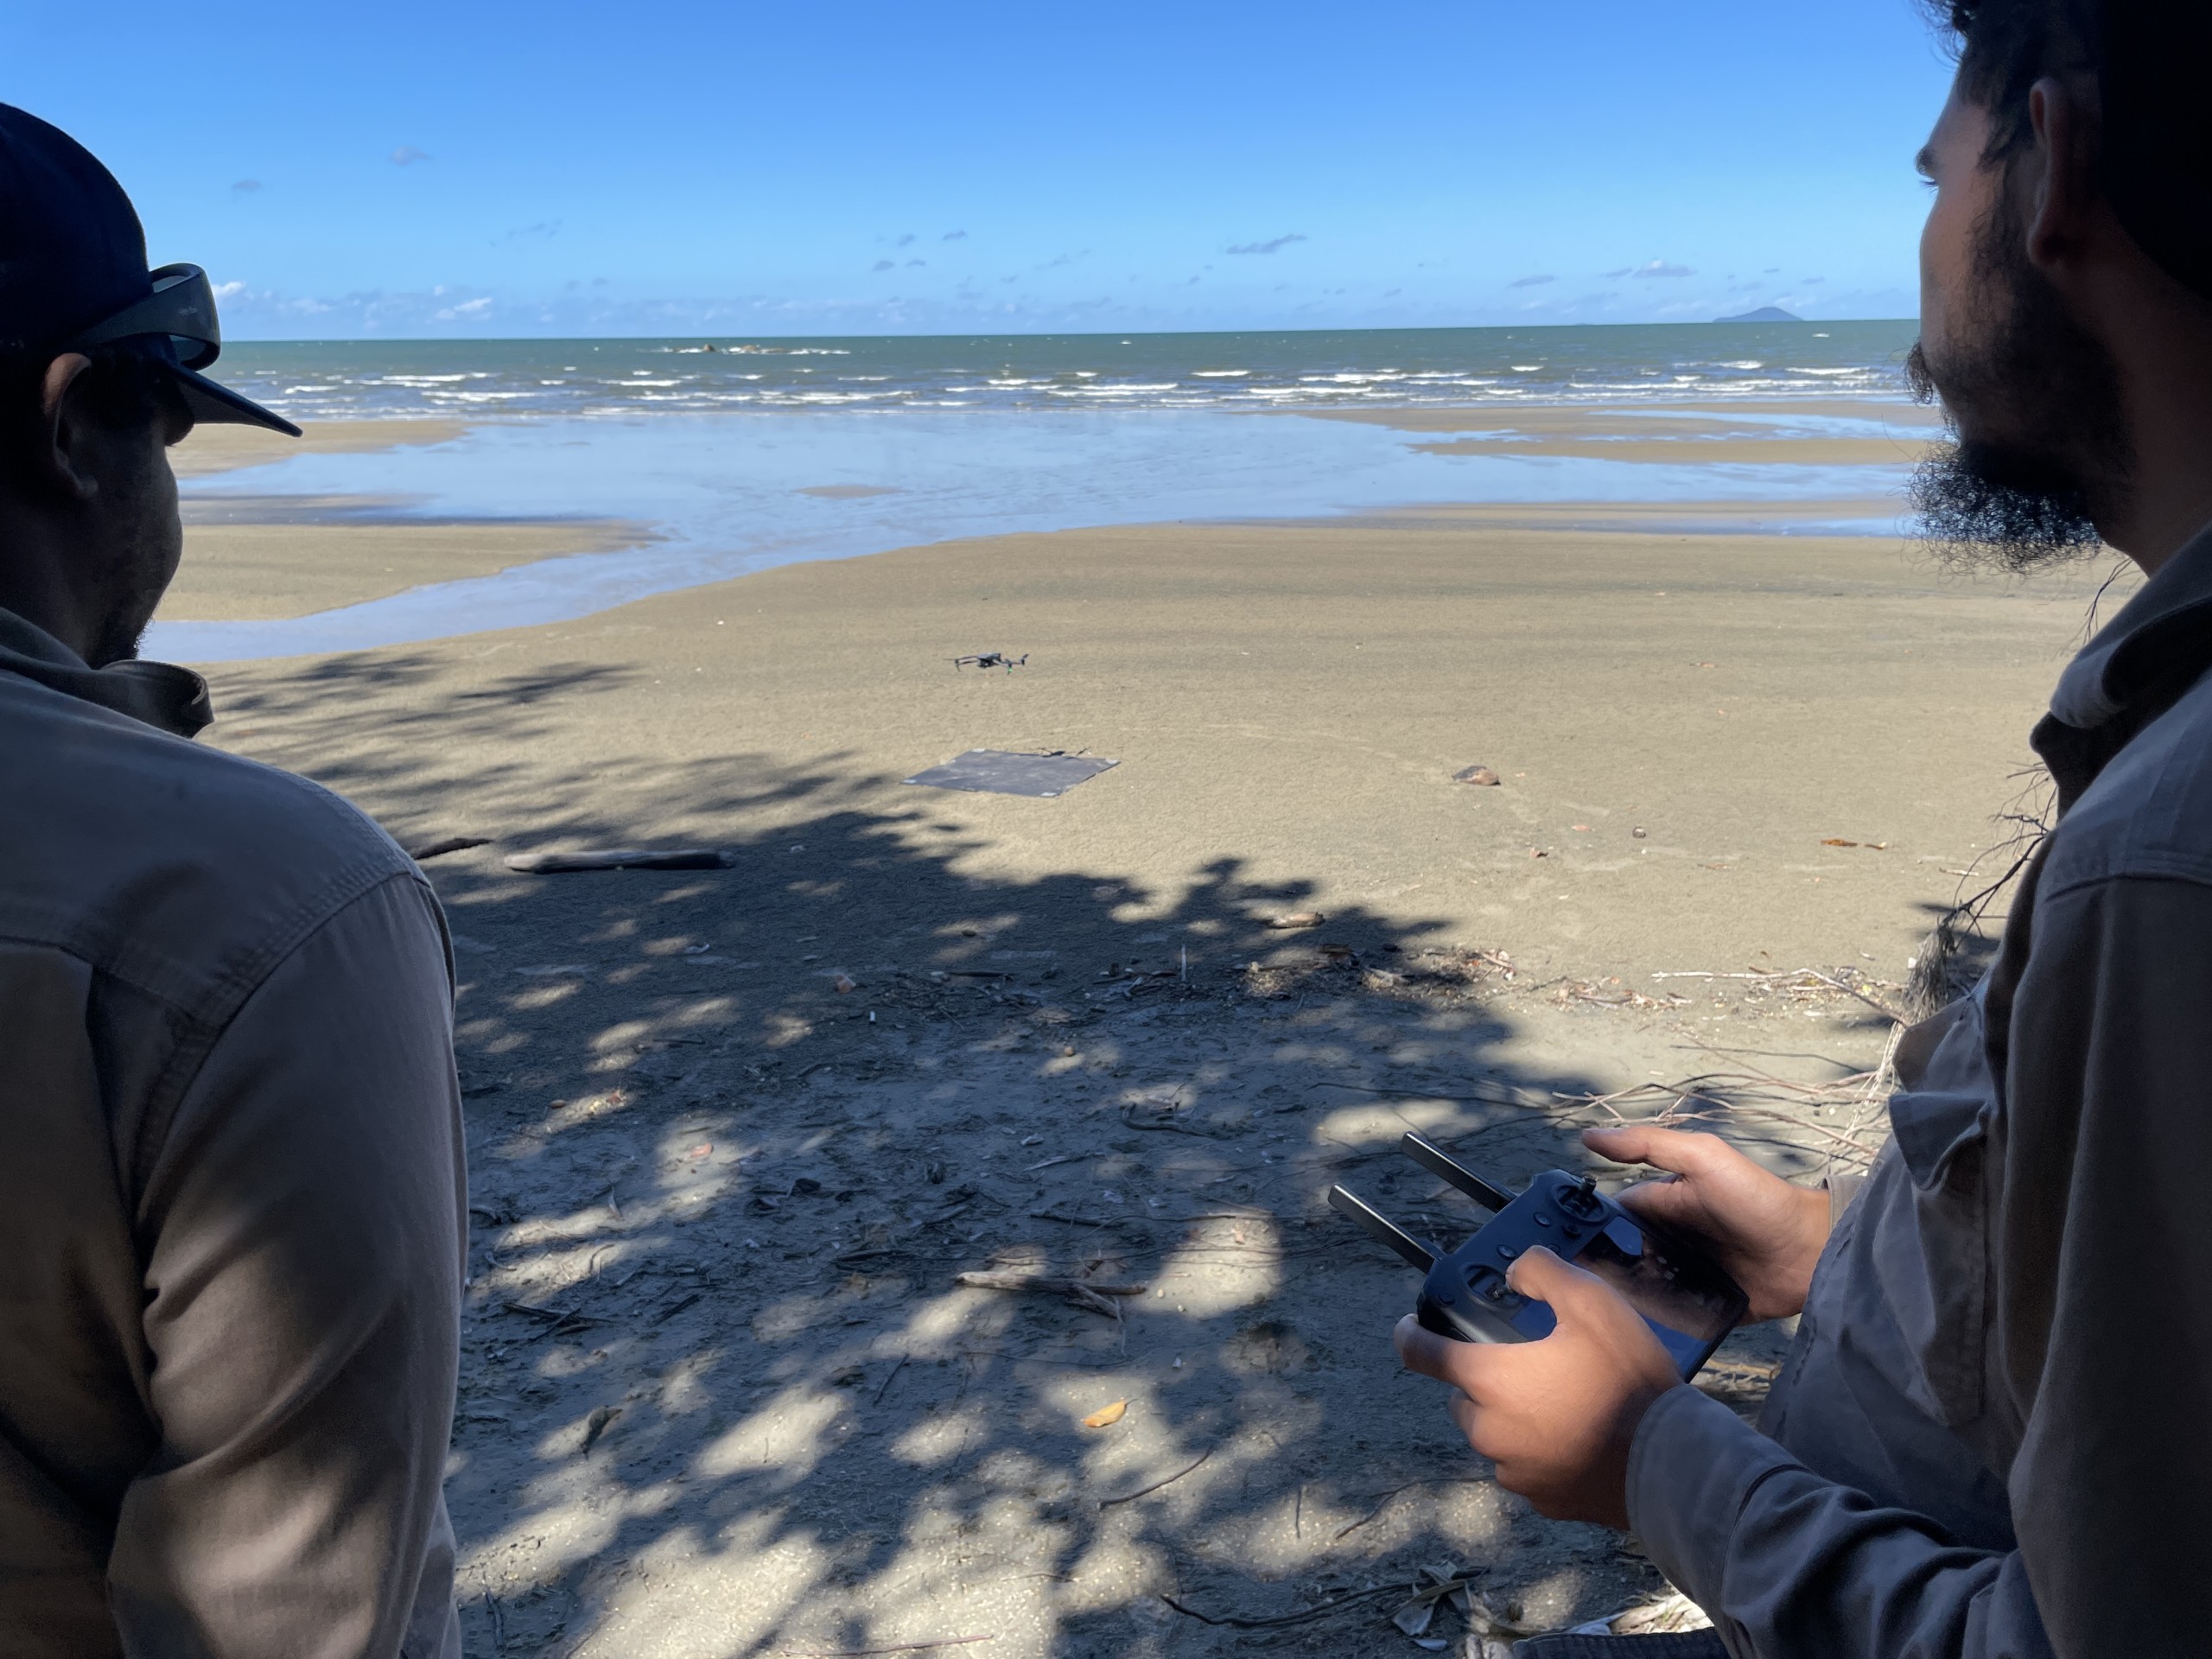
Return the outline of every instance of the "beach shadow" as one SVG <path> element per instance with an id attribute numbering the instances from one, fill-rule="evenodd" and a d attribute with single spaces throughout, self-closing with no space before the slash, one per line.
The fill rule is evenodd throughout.
<path id="1" fill-rule="evenodd" d="M 1479 1216 L 1394 1150 L 1416 1128 L 1506 1184 L 1582 1155 L 1572 1139 L 1596 1082 L 1513 1060 L 1512 965 L 1423 921 L 1341 906 L 1313 925 L 1284 925 L 1320 904 L 1313 881 L 1259 879 L 1227 850 L 1164 884 L 1106 869 L 994 874 L 984 842 L 836 754 L 797 766 L 740 753 L 671 766 L 649 754 L 581 774 L 530 747 L 547 709 L 622 683 L 620 671 L 562 668 L 410 707 L 427 666 L 397 655 L 328 663 L 225 704 L 228 719 L 282 728 L 270 757 L 358 797 L 403 836 L 528 823 L 531 834 L 430 863 L 454 934 L 474 1226 L 452 1478 L 467 1651 L 839 1656 L 959 1649 L 985 1655 L 1197 1654 L 1405 1641 L 1388 1620 L 1433 1569 L 1540 1628 L 1615 1610 L 1658 1586 L 1651 1567 L 1602 1529 L 1545 1522 L 1496 1486 L 1451 1428 L 1436 1387 L 1398 1370 L 1387 1338 L 1416 1287 L 1411 1273 L 1325 1208 L 1325 1188 L 1344 1179 L 1416 1230 L 1455 1243 Z M 731 855 L 725 870 L 521 877 L 494 855 L 537 844 L 711 844 Z M 1089 1288 L 1004 1289 L 958 1282 L 963 1272 L 1062 1280 Z M 1446 1605 L 1429 1628 L 1456 1641 L 1463 1617 Z M 490 762 L 456 760 L 495 734 Z"/>

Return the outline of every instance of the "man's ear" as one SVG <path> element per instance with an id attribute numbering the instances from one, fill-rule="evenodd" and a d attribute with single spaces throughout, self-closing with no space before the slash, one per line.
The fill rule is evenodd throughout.
<path id="1" fill-rule="evenodd" d="M 2088 240 L 2097 200 L 2096 156 L 2100 114 L 2094 90 L 2084 82 L 2045 77 L 2030 89 L 2029 111 L 2037 143 L 2021 161 L 2028 188 L 2026 255 L 2033 264 L 2047 271 L 2078 256 Z"/>
<path id="2" fill-rule="evenodd" d="M 33 467 L 41 480 L 76 502 L 89 502 L 99 491 L 98 480 L 84 463 L 84 416 L 70 408 L 69 393 L 85 371 L 91 367 L 91 359 L 81 353 L 70 353 L 56 357 L 47 367 L 41 384 L 40 416 Z"/>

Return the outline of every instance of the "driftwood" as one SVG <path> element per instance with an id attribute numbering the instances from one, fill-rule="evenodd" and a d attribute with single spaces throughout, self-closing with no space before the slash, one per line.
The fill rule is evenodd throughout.
<path id="1" fill-rule="evenodd" d="M 727 868 L 732 861 L 728 854 L 714 849 L 689 849 L 664 850 L 628 849 L 556 853 L 511 855 L 503 861 L 508 869 L 528 874 L 632 869 L 685 870 Z"/>

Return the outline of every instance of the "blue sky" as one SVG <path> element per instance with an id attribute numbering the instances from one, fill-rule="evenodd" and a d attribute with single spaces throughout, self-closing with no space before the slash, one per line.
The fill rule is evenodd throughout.
<path id="1" fill-rule="evenodd" d="M 237 338 L 640 334 L 766 334 L 1422 326 L 1700 320 L 1770 302 L 1819 318 L 1911 316 L 1921 193 L 1910 168 L 1949 73 L 1910 0 L 1335 3 L 1128 0 L 1110 7 L 998 3 L 572 3 L 346 6 L 107 0 L 100 5 L 29 4 L 0 10 L 0 95 L 71 130 L 112 167 L 141 207 L 154 260 L 194 259 L 225 287 L 226 329 Z"/>

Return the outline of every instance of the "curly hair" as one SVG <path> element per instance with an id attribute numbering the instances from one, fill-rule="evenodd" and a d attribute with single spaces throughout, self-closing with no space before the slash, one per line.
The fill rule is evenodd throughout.
<path id="1" fill-rule="evenodd" d="M 2028 94 L 2037 81 L 2048 76 L 2099 72 L 2102 67 L 2100 13 L 2111 8 L 2099 0 L 1923 0 L 1939 27 L 1948 33 L 1957 47 L 1959 91 L 1993 116 L 1990 162 L 2005 161 L 2032 140 Z"/>
<path id="2" fill-rule="evenodd" d="M 1987 164 L 2003 165 L 2032 143 L 2030 90 L 2044 77 L 2094 76 L 2100 100 L 2098 172 L 2100 184 L 2123 226 L 2152 259 L 2198 296 L 2212 300 L 2212 105 L 2202 90 L 2212 64 L 2212 7 L 2189 0 L 1922 0 L 1958 48 L 1958 90 L 1992 117 Z"/>

